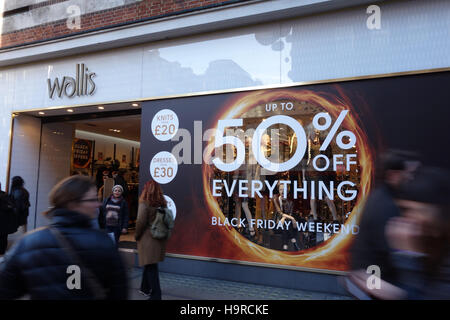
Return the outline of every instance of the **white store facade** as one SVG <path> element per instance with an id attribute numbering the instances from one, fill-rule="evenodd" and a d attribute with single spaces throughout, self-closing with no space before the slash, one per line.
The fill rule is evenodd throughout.
<path id="1" fill-rule="evenodd" d="M 96 106 L 104 106 L 107 113 L 109 104 L 116 111 L 133 109 L 131 103 L 160 97 L 181 96 L 191 94 L 319 82 L 328 80 L 444 70 L 450 68 L 450 2 L 443 0 L 417 1 L 388 1 L 375 3 L 380 10 L 380 27 L 369 26 L 374 14 L 367 11 L 372 1 L 296 1 L 279 0 L 275 1 L 256 1 L 127 26 L 115 29 L 102 30 L 73 37 L 0 51 L 0 182 L 3 190 L 12 176 L 23 176 L 30 194 L 29 230 L 46 223 L 39 213 L 48 208 L 47 195 L 52 186 L 69 173 L 73 131 L 73 125 L 42 121 L 48 115 L 67 115 L 67 108 L 73 109 L 73 114 L 97 112 Z M 53 86 L 56 77 L 61 83 L 64 77 L 75 84 L 63 87 L 59 98 L 58 87 L 50 98 L 48 78 Z M 327 287 L 329 291 L 340 292 L 333 284 Z M 89 70 L 81 71 L 76 67 L 82 65 Z M 87 77 L 85 81 L 82 76 L 83 71 Z"/>

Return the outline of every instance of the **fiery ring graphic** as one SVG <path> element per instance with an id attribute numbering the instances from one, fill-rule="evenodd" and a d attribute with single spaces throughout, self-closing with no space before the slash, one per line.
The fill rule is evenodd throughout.
<path id="1" fill-rule="evenodd" d="M 343 110 L 350 110 L 341 127 L 353 132 L 358 140 L 356 146 L 361 170 L 360 177 L 360 185 L 356 202 L 349 217 L 344 225 L 357 225 L 360 219 L 361 209 L 370 190 L 373 172 L 373 163 L 370 149 L 367 142 L 367 138 L 359 125 L 359 121 L 352 105 L 341 91 L 341 97 L 333 96 L 327 93 L 318 93 L 308 90 L 292 89 L 265 90 L 244 93 L 227 102 L 217 116 L 215 123 L 220 119 L 240 118 L 244 113 L 259 105 L 273 102 L 279 100 L 302 101 L 324 108 L 335 120 Z M 263 247 L 246 239 L 233 228 L 219 228 L 220 232 L 241 251 L 235 255 L 239 260 L 272 264 L 342 271 L 348 270 L 348 252 L 352 239 L 351 233 L 338 233 L 326 241 L 315 247 L 297 252 L 285 252 Z M 204 194 L 210 216 L 220 218 L 223 222 L 225 218 L 218 203 L 212 195 L 210 183 L 214 174 L 213 165 L 203 164 L 202 173 Z M 210 156 L 214 151 L 214 139 L 207 145 L 207 151 Z"/>

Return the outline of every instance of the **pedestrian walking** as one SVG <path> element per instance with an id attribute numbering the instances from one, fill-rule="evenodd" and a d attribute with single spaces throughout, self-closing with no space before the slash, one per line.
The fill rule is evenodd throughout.
<path id="1" fill-rule="evenodd" d="M 113 233 L 117 245 L 119 243 L 120 235 L 127 233 L 128 228 L 129 210 L 127 202 L 123 196 L 123 189 L 121 185 L 115 185 L 112 189 L 112 195 L 106 199 L 100 209 L 99 220 L 100 227 L 105 228 L 108 233 Z"/>
<path id="2" fill-rule="evenodd" d="M 395 198 L 404 185 L 408 183 L 413 179 L 414 173 L 418 166 L 417 155 L 406 151 L 398 150 L 390 150 L 381 156 L 380 162 L 377 174 L 378 178 L 377 185 L 370 195 L 363 209 L 361 220 L 359 224 L 360 229 L 351 249 L 351 266 L 353 271 L 360 270 L 366 271 L 369 266 L 376 265 L 380 267 L 383 274 L 383 278 L 388 281 L 395 279 L 395 270 L 389 257 L 390 250 L 385 235 L 385 227 L 390 218 L 396 217 L 400 215 L 400 210 L 395 202 Z"/>
<path id="3" fill-rule="evenodd" d="M 50 210 L 44 213 L 51 221 L 50 225 L 36 230 L 27 234 L 9 250 L 5 256 L 5 260 L 0 266 L 0 299 L 16 299 L 28 294 L 31 299 L 42 300 L 81 300 L 104 299 L 127 299 L 127 280 L 125 268 L 120 256 L 112 240 L 103 231 L 92 229 L 91 219 L 96 215 L 96 209 L 101 205 L 97 198 L 96 186 L 89 177 L 77 175 L 66 178 L 58 183 L 49 193 Z"/>
<path id="4" fill-rule="evenodd" d="M 392 297 L 389 291 L 387 298 L 404 299 L 429 299 L 450 300 L 450 200 L 448 196 L 450 192 L 450 172 L 439 168 L 424 167 L 418 173 L 414 181 L 406 186 L 401 194 L 397 196 L 396 201 L 400 208 L 401 216 L 389 219 L 385 232 L 391 252 L 390 256 L 394 266 L 397 270 L 398 277 L 392 284 L 402 290 L 402 294 Z M 381 298 L 385 292 L 380 290 Z"/>
<path id="5" fill-rule="evenodd" d="M 30 203 L 29 198 L 29 193 L 24 187 L 25 182 L 24 182 L 23 178 L 19 176 L 12 177 L 10 196 L 14 204 L 18 220 L 18 226 L 22 226 L 23 233 L 27 233 L 27 223 L 29 212 Z"/>
<path id="6" fill-rule="evenodd" d="M 18 221 L 13 205 L 10 199 L 7 194 L 3 191 L 1 191 L 1 184 L 0 186 L 0 255 L 2 255 L 6 252 L 8 244 L 8 235 L 17 231 Z"/>
<path id="7" fill-rule="evenodd" d="M 144 268 L 140 290 L 142 294 L 149 296 L 150 300 L 161 300 L 161 292 L 158 267 L 158 263 L 164 260 L 166 251 L 166 245 L 167 239 L 156 239 L 152 234 L 151 227 L 157 216 L 158 212 L 162 209 L 167 209 L 167 203 L 163 195 L 160 185 L 154 181 L 150 181 L 146 183 L 139 199 L 138 215 L 136 225 L 135 239 L 137 240 L 137 244 L 139 259 L 139 265 Z"/>
<path id="8" fill-rule="evenodd" d="M 390 218 L 385 227 L 385 232 L 389 250 L 387 254 L 391 267 L 395 269 L 395 278 L 386 279 L 382 268 L 376 278 L 361 270 L 350 273 L 350 279 L 354 285 L 351 291 L 367 298 L 388 300 L 409 299 L 433 299 L 446 300 L 450 299 L 450 215 L 449 208 L 450 202 L 448 196 L 450 190 L 449 185 L 450 177 L 449 172 L 442 169 L 424 167 L 419 170 L 415 179 L 394 197 L 400 212 L 399 216 Z"/>

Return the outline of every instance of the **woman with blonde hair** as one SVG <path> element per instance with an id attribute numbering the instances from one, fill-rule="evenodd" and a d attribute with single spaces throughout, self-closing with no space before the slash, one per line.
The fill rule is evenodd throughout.
<path id="1" fill-rule="evenodd" d="M 139 257 L 139 265 L 144 268 L 142 279 L 140 292 L 150 298 L 150 300 L 161 300 L 161 292 L 158 268 L 158 263 L 164 260 L 165 256 L 167 239 L 156 239 L 152 236 L 151 227 L 155 219 L 159 209 L 163 208 L 167 208 L 167 203 L 163 195 L 162 189 L 158 183 L 152 180 L 146 183 L 139 199 L 138 215 L 136 225 L 135 237 L 137 241 L 137 245 Z"/>

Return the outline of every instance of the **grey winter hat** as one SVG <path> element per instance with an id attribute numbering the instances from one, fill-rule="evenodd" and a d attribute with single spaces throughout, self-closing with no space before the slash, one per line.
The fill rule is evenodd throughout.
<path id="1" fill-rule="evenodd" d="M 112 189 L 113 193 L 114 191 L 114 189 L 119 188 L 123 194 L 123 190 L 124 191 L 122 186 L 120 185 L 115 185 Z"/>

